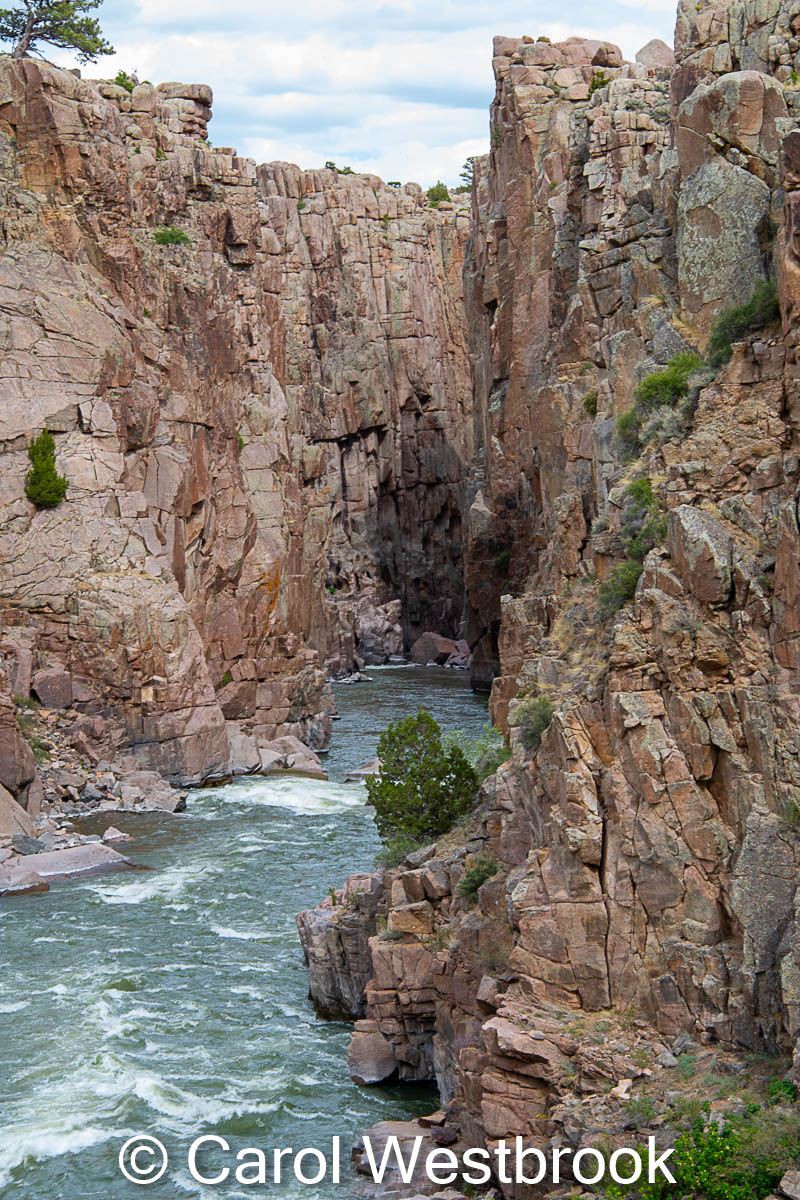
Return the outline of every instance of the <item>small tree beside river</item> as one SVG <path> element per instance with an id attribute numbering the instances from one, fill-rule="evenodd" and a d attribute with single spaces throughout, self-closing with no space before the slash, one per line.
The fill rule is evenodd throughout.
<path id="1" fill-rule="evenodd" d="M 381 764 L 380 774 L 367 779 L 366 785 L 370 803 L 374 806 L 377 829 L 387 846 L 387 856 L 398 860 L 414 846 L 436 838 L 451 828 L 458 819 L 469 811 L 475 802 L 479 785 L 476 773 L 461 748 L 453 744 L 443 746 L 440 726 L 428 712 L 421 707 L 417 714 L 391 723 L 378 740 L 378 754 Z"/>

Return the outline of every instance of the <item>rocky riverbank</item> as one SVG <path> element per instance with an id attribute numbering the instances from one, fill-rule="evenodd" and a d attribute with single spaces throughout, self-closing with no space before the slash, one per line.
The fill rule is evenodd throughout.
<path id="1" fill-rule="evenodd" d="M 798 312 L 796 12 L 788 3 L 749 11 L 680 3 L 675 51 L 651 43 L 629 64 L 615 45 L 591 39 L 496 38 L 491 154 L 476 164 L 471 241 L 465 271 L 478 449 L 466 558 L 467 631 L 475 683 L 492 681 L 491 715 L 509 737 L 513 757 L 485 783 L 473 824 L 392 869 L 350 879 L 337 901 L 299 917 L 313 996 L 322 1010 L 348 1014 L 356 1023 L 348 1059 L 355 1079 L 436 1080 L 444 1112 L 442 1137 L 490 1148 L 517 1134 L 548 1148 L 627 1134 L 631 1120 L 642 1133 L 677 1138 L 691 1115 L 764 1112 L 766 1144 L 771 1144 L 768 1089 L 788 1100 L 784 1117 L 796 1132 L 795 1088 L 800 1079 L 800 942 L 798 928 L 800 729 L 795 628 L 798 590 Z M 707 362 L 709 334 L 734 330 L 721 358 Z M 754 293 L 773 297 L 761 323 L 747 306 Z M 755 1078 L 758 1054 L 771 1064 L 773 1080 Z M 503 1195 L 521 1197 L 532 1191 L 503 1185 Z M 681 1100 L 681 1071 L 693 1082 Z M 773 1183 L 791 1196 L 794 1180 Z"/>

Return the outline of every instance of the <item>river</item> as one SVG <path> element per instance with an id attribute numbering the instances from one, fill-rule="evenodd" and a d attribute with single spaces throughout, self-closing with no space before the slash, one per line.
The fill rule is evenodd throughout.
<path id="1" fill-rule="evenodd" d="M 342 1138 L 343 1183 L 303 1186 L 294 1180 L 269 1187 L 269 1194 L 285 1200 L 342 1198 L 357 1192 L 349 1168 L 350 1145 L 364 1128 L 381 1119 L 415 1115 L 435 1107 L 436 1095 L 428 1088 L 358 1088 L 349 1081 L 345 1059 L 349 1026 L 317 1019 L 307 996 L 307 975 L 296 934 L 295 913 L 316 903 L 348 874 L 370 867 L 380 846 L 361 783 L 344 783 L 345 774 L 373 757 L 378 734 L 389 721 L 425 705 L 446 729 L 460 728 L 475 737 L 487 723 L 486 700 L 471 693 L 463 672 L 399 667 L 369 670 L 370 682 L 334 688 L 339 713 L 327 762 L 328 783 L 291 776 L 243 780 L 224 787 L 192 792 L 183 816 L 114 817 L 113 823 L 135 837 L 124 851 L 154 872 L 101 876 L 54 886 L 47 895 L 0 902 L 0 1199 L 14 1200 L 122 1200 L 143 1192 L 120 1175 L 116 1157 L 125 1139 L 141 1131 L 159 1138 L 169 1150 L 170 1170 L 143 1193 L 155 1200 L 177 1200 L 182 1196 L 239 1200 L 265 1190 L 231 1183 L 203 1187 L 190 1177 L 186 1160 L 188 1147 L 199 1134 L 221 1134 L 233 1147 L 326 1147 L 334 1134 Z"/>

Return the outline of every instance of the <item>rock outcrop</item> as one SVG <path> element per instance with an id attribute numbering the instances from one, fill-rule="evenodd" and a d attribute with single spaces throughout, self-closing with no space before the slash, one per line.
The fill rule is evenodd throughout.
<path id="1" fill-rule="evenodd" d="M 476 684 L 491 683 L 494 721 L 508 732 L 513 756 L 487 783 L 466 845 L 451 837 L 370 880 L 371 912 L 359 935 L 347 913 L 348 942 L 359 954 L 333 957 L 344 915 L 331 913 L 324 940 L 306 944 L 318 978 L 344 1000 L 366 973 L 360 939 L 367 934 L 372 974 L 349 1012 L 390 1044 L 401 1079 L 436 1079 L 451 1127 L 471 1146 L 516 1136 L 573 1145 L 590 1120 L 591 1094 L 614 1083 L 613 1101 L 624 1102 L 637 1075 L 629 1056 L 590 1050 L 571 1020 L 602 1012 L 612 1022 L 633 1011 L 670 1062 L 673 1041 L 791 1056 L 800 1072 L 800 941 L 798 931 L 800 732 L 796 615 L 800 574 L 798 418 L 797 94 L 794 89 L 797 14 L 785 7 L 680 6 L 676 62 L 651 48 L 631 65 L 607 42 L 496 38 L 491 155 L 476 164 L 472 238 L 465 276 L 476 419 L 476 455 L 466 554 L 467 624 Z M 781 318 L 739 336 L 728 363 L 704 368 L 656 412 L 635 410 L 640 383 L 684 354 L 703 355 L 720 310 L 742 304 L 764 278 L 777 279 Z M 496 867 L 473 902 L 460 881 L 479 853 Z M 639 421 L 633 447 L 616 426 L 626 412 Z"/>
<path id="2" fill-rule="evenodd" d="M 375 178 L 254 163 L 205 142 L 212 97 L 205 85 L 142 84 L 129 91 L 27 59 L 1 59 L 0 181 L 3 209 L 0 315 L 5 349 L 0 392 L 0 601 L 2 620 L 15 634 L 10 667 L 46 704 L 74 705 L 107 718 L 120 746 L 130 747 L 143 764 L 182 784 L 228 774 L 238 746 L 290 735 L 320 748 L 329 736 L 331 703 L 322 666 L 349 673 L 360 655 L 383 659 L 402 649 L 402 636 L 430 625 L 455 634 L 463 601 L 460 522 L 471 451 L 468 369 L 463 329 L 461 275 L 469 215 L 427 209 L 418 188 L 390 189 Z M 70 480 L 65 504 L 38 511 L 23 495 L 29 437 L 46 426 L 55 436 L 58 469 Z M 360 596 L 376 610 L 374 621 L 353 621 Z"/>

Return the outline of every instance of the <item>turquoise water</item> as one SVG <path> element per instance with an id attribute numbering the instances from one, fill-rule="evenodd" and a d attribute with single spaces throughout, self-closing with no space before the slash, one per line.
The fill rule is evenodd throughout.
<path id="1" fill-rule="evenodd" d="M 369 670 L 371 682 L 334 689 L 342 719 L 335 724 L 328 783 L 292 777 L 243 781 L 218 789 L 192 793 L 183 816 L 114 817 L 113 823 L 135 836 L 125 852 L 155 871 L 106 876 L 56 886 L 44 896 L 0 902 L 0 1199 L 7 1200 L 117 1200 L 133 1196 L 178 1200 L 183 1196 L 231 1199 L 267 1193 L 282 1199 L 349 1197 L 357 1191 L 349 1166 L 350 1146 L 363 1129 L 378 1120 L 413 1115 L 435 1108 L 435 1095 L 424 1088 L 360 1089 L 349 1081 L 345 1060 L 349 1026 L 317 1019 L 307 996 L 307 975 L 296 933 L 294 913 L 317 902 L 349 873 L 370 867 L 379 844 L 361 783 L 342 783 L 345 773 L 374 756 L 376 737 L 387 721 L 425 704 L 445 728 L 462 728 L 476 736 L 487 722 L 485 700 L 472 694 L 462 673 L 398 667 Z M 235 1163 L 235 1152 L 246 1146 L 326 1149 L 335 1134 L 342 1138 L 343 1180 L 338 1187 L 326 1180 L 309 1188 L 291 1180 L 268 1188 L 227 1182 L 211 1187 L 194 1182 L 187 1167 L 188 1146 L 200 1134 L 222 1135 L 232 1153 L 198 1159 L 208 1174 Z M 163 1180 L 145 1188 L 125 1181 L 116 1159 L 127 1138 L 141 1131 L 161 1139 L 171 1160 Z"/>

